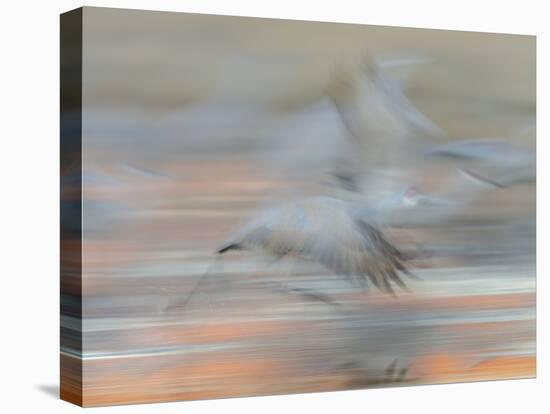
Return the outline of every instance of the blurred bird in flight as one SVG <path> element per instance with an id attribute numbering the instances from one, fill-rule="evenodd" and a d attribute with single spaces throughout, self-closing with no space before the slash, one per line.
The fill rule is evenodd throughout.
<path id="1" fill-rule="evenodd" d="M 329 197 L 316 197 L 295 201 L 278 207 L 270 208 L 255 216 L 252 220 L 233 235 L 216 251 L 221 254 L 233 250 L 241 250 L 264 251 L 277 258 L 289 255 L 315 261 L 355 282 L 365 288 L 367 280 L 383 292 L 394 295 L 393 284 L 408 290 L 399 273 L 410 274 L 406 267 L 406 256 L 385 238 L 381 231 L 369 223 L 369 210 L 361 205 Z"/>
<path id="2" fill-rule="evenodd" d="M 277 260 L 286 256 L 295 257 L 319 263 L 363 288 L 371 284 L 382 292 L 395 296 L 395 286 L 408 291 L 402 275 L 412 276 L 407 264 L 408 257 L 384 235 L 383 230 L 388 226 L 433 224 L 456 214 L 480 192 L 489 188 L 499 188 L 525 180 L 530 174 L 502 176 L 500 183 L 461 166 L 473 160 L 483 164 L 511 169 L 520 166 L 528 171 L 532 163 L 529 152 L 521 153 L 499 141 L 466 140 L 445 144 L 446 134 L 427 117 L 406 97 L 397 81 L 383 72 L 384 64 L 371 60 L 366 63 L 354 64 L 339 70 L 329 82 L 325 90 L 329 105 L 318 105 L 314 109 L 322 112 L 316 119 L 338 119 L 344 129 L 351 150 L 332 174 L 338 188 L 331 194 L 309 197 L 295 197 L 285 202 L 262 209 L 232 235 L 215 251 L 219 254 L 240 250 L 267 253 Z M 420 192 L 415 185 L 415 179 L 426 165 L 446 157 L 458 160 L 439 194 L 431 195 Z M 199 284 L 199 280 L 185 301 L 194 293 Z"/>

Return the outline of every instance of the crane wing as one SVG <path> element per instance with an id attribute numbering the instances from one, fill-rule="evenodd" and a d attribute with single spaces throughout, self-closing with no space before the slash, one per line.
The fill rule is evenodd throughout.
<path id="1" fill-rule="evenodd" d="M 393 285 L 397 285 L 403 289 L 408 289 L 398 273 L 408 273 L 405 263 L 406 257 L 384 237 L 382 233 L 372 225 L 367 224 L 363 218 L 355 218 L 351 213 L 349 203 L 329 197 L 314 197 L 276 208 L 268 209 L 247 225 L 218 249 L 220 253 L 233 249 L 266 250 L 273 254 L 283 256 L 287 254 L 293 255 L 317 262 L 332 270 L 365 287 L 370 283 L 385 293 L 394 294 Z"/>
<path id="2" fill-rule="evenodd" d="M 366 191 L 378 190 L 375 197 L 379 198 L 394 192 L 402 187 L 422 161 L 419 156 L 426 141 L 443 136 L 442 130 L 416 108 L 403 92 L 399 83 L 385 74 L 379 65 L 370 62 L 365 64 L 349 67 L 337 73 L 327 89 L 330 97 L 354 147 L 354 152 L 364 170 L 357 173 L 364 175 L 362 187 Z"/>
<path id="3" fill-rule="evenodd" d="M 361 148 L 369 153 L 375 152 L 372 145 L 391 146 L 407 144 L 409 140 L 437 137 L 443 136 L 442 130 L 416 108 L 403 92 L 399 83 L 394 79 L 388 76 L 373 61 L 365 64 L 356 66 L 338 73 L 329 87 L 329 95 L 352 139 Z"/>
<path id="4" fill-rule="evenodd" d="M 405 263 L 406 257 L 384 237 L 380 231 L 364 222 L 357 222 L 357 229 L 349 229 L 345 231 L 336 231 L 313 236 L 310 244 L 303 253 L 308 256 L 320 262 L 328 268 L 346 276 L 353 282 L 357 282 L 362 286 L 366 286 L 368 281 L 378 289 L 383 292 L 395 295 L 393 286 L 394 284 L 405 290 L 409 290 L 401 278 L 400 272 L 408 273 Z"/>

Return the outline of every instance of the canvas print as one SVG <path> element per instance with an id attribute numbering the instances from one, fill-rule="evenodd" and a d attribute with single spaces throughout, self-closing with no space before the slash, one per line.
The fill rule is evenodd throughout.
<path id="1" fill-rule="evenodd" d="M 96 406 L 525 378 L 535 377 L 536 200 L 535 37 L 531 36 L 85 7 L 61 15 L 61 398 L 83 406 Z"/>

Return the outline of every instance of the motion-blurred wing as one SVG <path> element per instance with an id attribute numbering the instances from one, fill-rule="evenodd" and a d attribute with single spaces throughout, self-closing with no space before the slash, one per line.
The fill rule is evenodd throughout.
<path id="1" fill-rule="evenodd" d="M 531 151 L 502 139 L 469 139 L 455 141 L 450 143 L 433 147 L 427 151 L 427 155 L 455 159 L 463 165 L 471 178 L 476 178 L 493 184 L 498 187 L 506 187 L 518 184 L 534 182 L 536 173 L 535 169 L 536 159 L 535 154 Z"/>
<path id="2" fill-rule="evenodd" d="M 378 65 L 371 62 L 338 72 L 328 89 L 329 96 L 339 115 L 342 122 L 355 149 L 355 154 L 365 168 L 366 186 L 369 191 L 383 189 L 378 193 L 387 195 L 403 187 L 403 177 L 408 176 L 418 167 L 421 149 L 427 140 L 444 135 L 440 129 L 414 106 L 401 89 L 399 83 L 386 75 Z"/>
<path id="3" fill-rule="evenodd" d="M 407 272 L 401 252 L 385 239 L 381 232 L 361 219 L 353 217 L 349 203 L 336 199 L 327 197 L 317 197 L 299 201 L 282 207 L 266 210 L 223 244 L 218 251 L 222 252 L 232 248 L 242 248 L 256 250 L 264 249 L 274 254 L 284 255 L 290 254 L 317 262 L 337 273 L 343 275 L 365 287 L 369 281 L 383 292 L 394 294 L 392 284 L 396 284 L 406 290 L 398 272 Z"/>
<path id="4" fill-rule="evenodd" d="M 359 282 L 362 286 L 366 286 L 368 281 L 384 293 L 394 294 L 393 283 L 406 290 L 406 286 L 398 274 L 402 272 L 408 273 L 404 263 L 405 258 L 403 254 L 388 241 L 379 230 L 368 224 L 364 220 L 356 219 L 349 210 L 349 206 L 339 200 L 328 198 L 315 198 L 303 204 L 304 217 L 302 227 L 304 235 L 296 239 L 299 243 L 294 246 L 294 250 L 304 257 L 319 262 L 335 272 L 346 276 L 352 281 Z"/>
<path id="5" fill-rule="evenodd" d="M 527 162 L 531 159 L 532 155 L 528 151 L 521 149 L 502 139 L 494 138 L 480 138 L 478 139 L 463 139 L 440 145 L 435 146 L 427 150 L 426 154 L 434 156 L 439 156 L 453 158 L 466 161 L 476 160 L 481 161 L 486 161 L 504 164 Z"/>
<path id="6" fill-rule="evenodd" d="M 316 235 L 312 240 L 308 254 L 329 268 L 348 277 L 352 281 L 356 281 L 362 286 L 366 286 L 368 281 L 381 291 L 395 296 L 393 284 L 405 290 L 409 290 L 401 279 L 400 272 L 408 273 L 404 263 L 405 257 L 397 248 L 387 241 L 379 230 L 363 222 L 357 222 L 357 229 L 336 230 L 331 234 Z"/>

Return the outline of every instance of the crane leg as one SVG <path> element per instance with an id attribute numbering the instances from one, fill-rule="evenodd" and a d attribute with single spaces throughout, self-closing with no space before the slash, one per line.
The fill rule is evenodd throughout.
<path id="1" fill-rule="evenodd" d="M 309 300 L 322 302 L 332 306 L 339 306 L 340 304 L 332 299 L 327 295 L 312 289 L 294 287 L 280 282 L 274 282 L 270 284 L 271 290 L 278 293 L 289 294 L 294 294 Z M 280 273 L 287 279 L 294 275 L 294 271 L 295 263 L 294 259 L 290 258 L 289 257 L 286 271 Z"/>
<path id="2" fill-rule="evenodd" d="M 309 300 L 324 302 L 325 303 L 332 306 L 340 306 L 340 304 L 332 299 L 327 295 L 318 292 L 310 289 L 300 288 L 296 288 L 279 283 L 277 283 L 272 289 L 274 292 L 295 294 Z"/>

